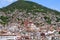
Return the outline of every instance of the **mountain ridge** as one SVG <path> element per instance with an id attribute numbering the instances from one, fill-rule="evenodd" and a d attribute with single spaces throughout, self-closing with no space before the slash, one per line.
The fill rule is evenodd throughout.
<path id="1" fill-rule="evenodd" d="M 26 10 L 27 9 L 27 10 L 34 10 L 35 9 L 36 11 L 40 11 L 41 12 L 40 10 L 43 10 L 43 12 L 45 11 L 46 12 L 49 10 L 49 11 L 54 11 L 54 12 L 60 13 L 59 11 L 51 9 L 50 8 L 45 7 L 39 4 L 31 1 L 22 1 L 20 2 L 20 1 L 17 1 L 7 6 L 7 7 L 2 8 L 2 9 L 0 8 L 1 10 L 0 11 L 2 10 L 2 11 L 5 11 L 5 10 L 8 11 L 8 10 L 12 10 L 13 11 L 14 9 L 23 9 L 23 10 Z M 20 5 L 20 6 L 17 6 Z M 36 7 L 36 8 L 33 7 Z M 26 3 L 24 4 L 24 3 Z M 23 6 L 21 7 L 21 6 Z M 10 8 L 10 9 L 9 9 Z"/>

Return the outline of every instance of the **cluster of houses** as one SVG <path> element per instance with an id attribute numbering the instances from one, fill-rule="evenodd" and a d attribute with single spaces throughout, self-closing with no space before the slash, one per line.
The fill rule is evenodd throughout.
<path id="1" fill-rule="evenodd" d="M 0 24 L 0 40 L 60 40 L 60 27 L 54 27 L 53 25 L 49 25 L 39 26 L 41 27 L 36 26 L 32 20 L 31 19 L 27 19 L 27 17 L 23 22 L 23 23 L 22 27 L 20 22 L 16 23 L 12 23 L 7 26 L 8 27 L 2 27 L 4 26 Z"/>
<path id="2" fill-rule="evenodd" d="M 4 12 L 0 12 L 0 16 L 5 16 L 10 17 L 9 20 L 10 20 L 6 26 L 2 26 L 4 25 L 0 24 L 0 40 L 60 40 L 60 22 L 56 22 L 56 20 L 57 20 L 55 15 L 51 15 L 54 13 L 51 14 L 41 13 L 42 12 L 38 13 L 39 12 L 35 13 L 37 15 L 32 15 L 32 13 L 26 13 L 26 11 L 22 12 L 19 12 L 17 9 L 16 11 L 10 14 L 5 14 Z M 48 24 L 44 18 L 45 16 L 50 17 L 51 21 L 51 24 Z M 0 21 L 2 21 L 1 18 Z M 19 19 L 21 20 L 16 20 Z M 60 17 L 59 15 L 58 17 Z"/>

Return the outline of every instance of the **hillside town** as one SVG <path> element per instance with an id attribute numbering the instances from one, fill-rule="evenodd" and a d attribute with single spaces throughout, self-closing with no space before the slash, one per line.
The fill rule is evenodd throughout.
<path id="1" fill-rule="evenodd" d="M 14 36 L 15 35 L 16 36 L 16 40 L 58 40 L 56 39 L 60 40 L 60 33 L 59 35 L 60 31 L 60 27 L 55 28 L 53 25 L 47 25 L 44 27 L 45 26 L 39 27 L 38 27 L 30 20 L 31 21 L 25 20 L 24 22 L 24 26 L 20 26 L 20 24 L 18 23 L 12 23 L 11 26 L 10 24 L 8 28 L 5 27 L 4 29 L 1 24 L 0 27 L 0 36 L 5 36 L 3 35 L 7 36 L 5 35 Z M 10 39 L 13 40 L 15 39 Z M 9 39 L 8 38 L 8 40 L 9 40 Z"/>
<path id="2" fill-rule="evenodd" d="M 10 21 L 8 23 L 4 25 L 0 23 L 0 40 L 60 40 L 60 22 L 55 22 L 58 20 L 55 18 L 60 16 L 55 16 L 55 13 L 53 16 L 52 13 L 48 14 L 39 12 L 37 12 L 34 14 L 30 13 L 26 13 L 26 11 L 20 12 L 19 10 L 15 10 L 14 13 L 13 11 L 11 15 L 11 13 L 9 14 L 10 13 L 6 14 L 4 12 L 0 12 L 0 17 L 3 17 L 3 16 L 6 17 L 6 16 L 10 18 L 8 20 Z M 45 21 L 48 21 L 49 18 L 51 19 L 51 24 L 50 24 L 47 22 Z M 48 19 L 45 18 L 49 17 Z M 2 21 L 1 18 L 0 21 Z M 35 14 L 36 14 L 36 15 L 35 16 Z M 4 19 L 5 18 L 3 18 L 3 19 Z M 50 22 L 50 21 L 49 20 L 49 22 Z"/>
<path id="3" fill-rule="evenodd" d="M 19 0 L 6 7 L 0 8 L 0 40 L 60 40 L 60 12 L 55 10 L 51 9 L 48 8 L 38 4 L 30 1 Z"/>

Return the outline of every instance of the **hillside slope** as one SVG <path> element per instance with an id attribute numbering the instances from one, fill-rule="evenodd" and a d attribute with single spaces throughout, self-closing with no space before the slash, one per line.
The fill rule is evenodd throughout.
<path id="1" fill-rule="evenodd" d="M 60 22 L 60 12 L 57 11 L 43 6 L 34 2 L 28 1 L 17 1 L 8 6 L 3 8 L 0 8 L 0 14 L 3 13 L 1 17 L 0 15 L 0 19 L 3 21 L 0 21 L 0 23 L 5 24 L 3 25 L 7 24 L 7 23 L 12 21 L 12 19 L 15 23 L 16 19 L 21 20 L 19 19 L 23 20 L 24 20 L 24 19 L 29 17 L 30 19 L 34 20 L 35 23 L 39 23 L 38 24 L 42 22 L 43 21 L 45 23 L 52 24 L 52 22 Z M 5 13 L 5 17 L 4 15 Z M 17 16 L 16 17 L 16 15 L 17 15 Z M 37 21 L 38 22 L 36 22 L 36 21 Z"/>
<path id="2" fill-rule="evenodd" d="M 1 9 L 3 11 L 8 11 L 8 10 L 12 11 L 16 9 L 22 10 L 26 10 L 31 12 L 33 10 L 35 12 L 42 12 L 46 13 L 49 12 L 53 12 L 57 14 L 60 14 L 60 12 L 57 11 L 43 6 L 39 4 L 29 1 L 18 1 L 16 2 L 15 2 L 8 6 Z"/>

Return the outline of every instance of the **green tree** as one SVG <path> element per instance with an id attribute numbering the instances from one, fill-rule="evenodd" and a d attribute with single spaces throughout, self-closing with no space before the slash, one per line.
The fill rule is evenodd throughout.
<path id="1" fill-rule="evenodd" d="M 2 16 L 0 16 L 0 19 L 3 21 L 0 21 L 0 23 L 4 25 L 4 27 L 6 23 L 7 25 L 8 21 L 8 17 Z"/>

